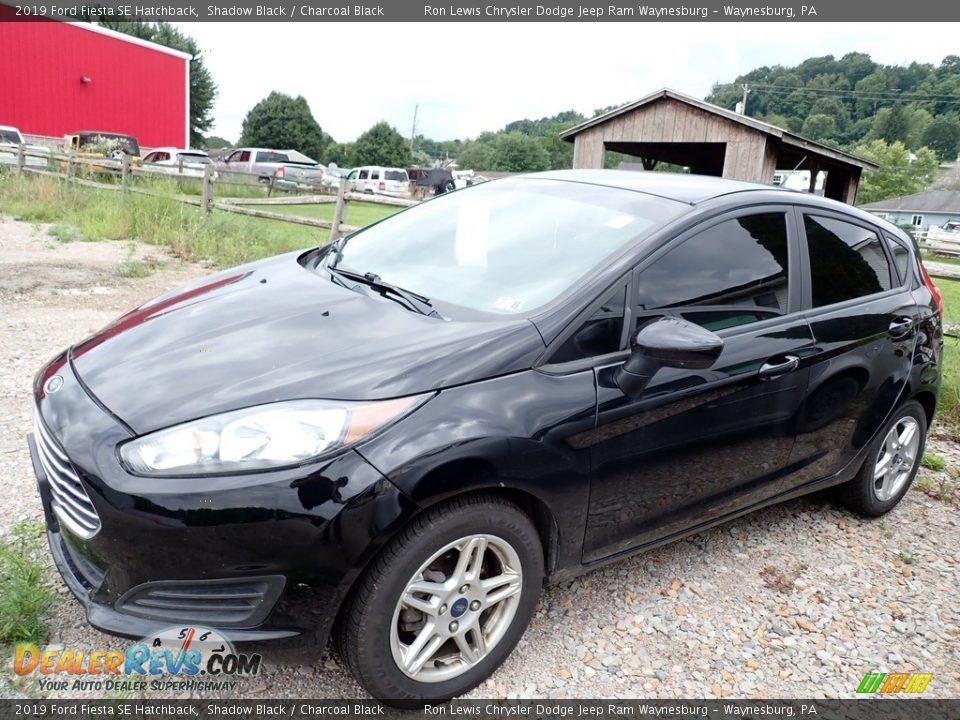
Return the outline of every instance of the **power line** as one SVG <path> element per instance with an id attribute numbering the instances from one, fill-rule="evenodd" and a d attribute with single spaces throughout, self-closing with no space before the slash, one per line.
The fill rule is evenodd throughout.
<path id="1" fill-rule="evenodd" d="M 960 94 L 943 94 L 872 90 L 863 90 L 832 88 L 819 88 L 801 87 L 772 84 L 756 84 L 750 83 L 750 91 L 759 90 L 782 94 L 789 94 L 794 92 L 811 93 L 824 93 L 839 97 L 847 97 L 855 99 L 905 99 L 917 101 L 946 102 L 960 102 Z M 740 89 L 742 85 L 733 83 L 717 84 L 714 90 L 727 89 Z"/>

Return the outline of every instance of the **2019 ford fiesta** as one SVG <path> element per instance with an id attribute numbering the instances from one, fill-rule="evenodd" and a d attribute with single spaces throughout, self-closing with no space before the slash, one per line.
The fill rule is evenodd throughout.
<path id="1" fill-rule="evenodd" d="M 29 441 L 55 563 L 95 628 L 136 638 L 175 623 L 202 623 L 236 642 L 296 639 L 321 652 L 332 635 L 346 664 L 370 694 L 401 706 L 445 699 L 468 691 L 494 672 L 524 633 L 542 586 L 783 500 L 832 486 L 850 508 L 866 516 L 882 516 L 901 500 L 914 479 L 940 386 L 941 299 L 908 235 L 875 217 L 823 198 L 715 178 L 606 171 L 564 171 L 499 180 L 435 198 L 319 249 L 284 255 L 224 271 L 153 299 L 55 357 L 35 378 L 36 424 Z"/>

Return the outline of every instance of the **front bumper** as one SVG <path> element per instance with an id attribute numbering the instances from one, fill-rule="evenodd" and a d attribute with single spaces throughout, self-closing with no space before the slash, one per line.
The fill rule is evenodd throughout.
<path id="1" fill-rule="evenodd" d="M 337 612 L 353 581 L 386 540 L 417 508 L 356 452 L 349 451 L 322 463 L 268 473 L 230 477 L 178 479 L 151 479 L 129 475 L 117 461 L 116 446 L 132 434 L 87 394 L 64 356 L 41 374 L 41 380 L 59 373 L 63 386 L 54 394 L 37 392 L 38 434 L 28 439 L 54 561 L 67 586 L 84 607 L 90 624 L 107 633 L 139 639 L 175 625 L 196 625 L 215 629 L 234 643 L 299 637 L 305 645 L 322 652 Z M 95 513 L 96 522 L 82 527 L 71 521 L 67 500 L 73 502 L 79 490 Z M 77 486 L 65 488 L 62 477 L 48 477 L 51 473 L 70 472 Z M 50 443 L 56 443 L 56 465 L 52 465 Z"/>

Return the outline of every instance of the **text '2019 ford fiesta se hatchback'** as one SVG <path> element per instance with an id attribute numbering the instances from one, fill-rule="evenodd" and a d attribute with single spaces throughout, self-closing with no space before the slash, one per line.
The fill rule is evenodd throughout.
<path id="1" fill-rule="evenodd" d="M 541 586 L 785 499 L 838 484 L 848 506 L 869 517 L 884 514 L 901 501 L 917 470 L 940 386 L 941 300 L 908 236 L 873 216 L 822 198 L 725 180 L 653 173 L 566 171 L 500 180 L 439 197 L 318 250 L 284 255 L 225 271 L 154 299 L 56 357 L 35 379 L 36 426 L 29 440 L 56 565 L 95 627 L 136 638 L 175 623 L 201 623 L 238 642 L 300 637 L 305 645 L 321 651 L 332 634 L 348 667 L 372 695 L 400 705 L 457 696 L 486 679 L 510 653 L 531 617 Z"/>

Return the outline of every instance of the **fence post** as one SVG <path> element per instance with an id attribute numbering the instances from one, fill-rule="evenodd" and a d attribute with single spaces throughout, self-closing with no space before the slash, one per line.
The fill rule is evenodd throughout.
<path id="1" fill-rule="evenodd" d="M 340 184 L 338 190 L 333 219 L 332 221 L 329 241 L 333 242 L 340 238 L 341 234 L 340 229 L 340 225 L 344 222 L 346 211 L 346 202 L 345 195 L 348 181 L 345 177 L 340 179 Z"/>
<path id="2" fill-rule="evenodd" d="M 68 182 L 72 180 L 75 172 L 75 157 L 72 150 L 68 155 L 67 168 L 67 180 Z"/>
<path id="3" fill-rule="evenodd" d="M 130 157 L 128 154 L 124 153 L 121 160 L 121 185 L 123 193 L 128 191 L 130 172 Z"/>
<path id="4" fill-rule="evenodd" d="M 202 186 L 201 211 L 204 216 L 208 215 L 211 211 L 211 207 L 213 196 L 213 182 L 212 163 L 204 164 L 204 172 Z"/>
<path id="5" fill-rule="evenodd" d="M 23 172 L 26 163 L 25 146 L 22 142 L 18 145 L 17 164 L 18 170 L 21 174 Z"/>
<path id="6" fill-rule="evenodd" d="M 274 188 L 275 174 L 270 177 L 268 184 L 267 193 L 268 198 L 272 197 L 272 193 Z"/>
<path id="7" fill-rule="evenodd" d="M 178 174 L 182 175 L 183 171 L 184 161 L 182 156 L 178 156 Z"/>

